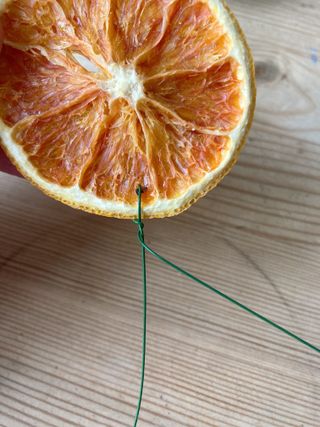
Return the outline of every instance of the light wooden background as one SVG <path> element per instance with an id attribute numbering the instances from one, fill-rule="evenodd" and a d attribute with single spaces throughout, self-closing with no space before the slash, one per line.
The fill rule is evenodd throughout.
<path id="1" fill-rule="evenodd" d="M 21 179 L 0 175 L 0 427 L 132 426 L 140 373 L 141 295 L 139 252 L 135 226 L 130 222 L 106 219 L 75 211 L 48 199 Z M 147 241 L 156 249 L 233 296 L 320 346 L 320 190 L 319 186 L 320 170 L 320 6 L 318 0 L 231 0 L 230 4 L 244 27 L 255 55 L 258 81 L 258 107 L 251 136 L 238 164 L 220 187 L 186 213 L 169 220 L 154 220 L 146 223 Z M 145 392 L 139 427 L 216 427 L 320 426 L 320 383 L 319 356 L 267 326 L 251 318 L 149 258 L 149 333 Z"/>

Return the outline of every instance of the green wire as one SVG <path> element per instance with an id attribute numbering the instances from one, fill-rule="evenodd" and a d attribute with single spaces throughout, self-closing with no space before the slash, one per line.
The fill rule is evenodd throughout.
<path id="1" fill-rule="evenodd" d="M 144 225 L 141 218 L 141 198 L 142 190 L 140 186 L 137 190 L 137 194 L 139 198 L 138 209 L 138 220 L 134 221 L 138 226 L 138 235 L 139 241 L 143 243 L 141 246 L 142 272 L 143 284 L 143 325 L 142 348 L 142 355 L 141 376 L 139 397 L 135 416 L 134 427 L 136 427 L 138 423 L 142 400 L 143 393 L 145 372 L 146 350 L 147 324 L 147 277 L 146 264 L 144 242 L 144 233 L 143 231 Z"/>
<path id="2" fill-rule="evenodd" d="M 143 335 L 143 345 L 142 368 L 142 372 L 140 389 L 140 393 L 134 426 L 136 427 L 139 416 L 141 405 L 143 390 L 145 364 L 146 342 L 146 312 L 147 308 L 146 299 L 146 272 L 145 251 L 147 251 L 160 261 L 182 274 L 208 289 L 238 307 L 289 336 L 309 348 L 320 354 L 320 348 L 317 347 L 264 316 L 241 303 L 198 278 L 173 263 L 157 253 L 146 244 L 144 240 L 144 225 L 142 221 L 142 203 L 141 201 L 142 189 L 140 186 L 137 190 L 138 200 L 138 219 L 133 222 L 138 225 L 138 237 L 142 250 L 143 283 L 144 291 L 144 319 L 143 324 L 144 328 Z"/>

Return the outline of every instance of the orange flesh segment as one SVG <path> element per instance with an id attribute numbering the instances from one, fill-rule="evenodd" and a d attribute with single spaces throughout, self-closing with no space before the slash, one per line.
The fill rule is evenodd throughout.
<path id="1" fill-rule="evenodd" d="M 125 100 L 120 100 L 113 103 L 111 114 L 109 115 L 105 131 L 101 135 L 97 144 L 93 158 L 90 164 L 84 174 L 81 183 L 81 187 L 86 190 L 91 191 L 99 197 L 102 198 L 120 201 L 124 201 L 130 204 L 135 204 L 137 199 L 136 190 L 140 184 L 145 188 L 143 195 L 144 202 L 149 204 L 154 198 L 155 192 L 145 151 L 145 142 L 144 137 L 140 123 L 135 112 Z"/>
<path id="2" fill-rule="evenodd" d="M 174 118 L 170 112 L 156 106 L 151 102 L 143 101 L 139 103 L 139 112 L 142 117 L 144 130 L 147 137 L 150 162 L 154 171 L 157 186 L 160 196 L 166 198 L 175 198 L 182 194 L 191 185 L 196 183 L 208 172 L 214 169 L 219 165 L 228 146 L 229 140 L 228 136 L 218 136 L 206 134 L 187 128 L 183 122 Z"/>
<path id="3" fill-rule="evenodd" d="M 97 91 L 97 87 L 91 79 L 85 75 L 51 63 L 43 56 L 17 50 L 8 46 L 4 46 L 0 58 L 0 113 L 2 118 L 7 125 L 13 125 L 27 116 L 41 114 L 58 107 L 61 108 L 80 98 L 87 96 L 90 92 Z"/>
<path id="4" fill-rule="evenodd" d="M 169 0 L 110 0 L 109 34 L 111 42 L 113 54 L 113 58 L 116 62 L 123 63 L 128 63 L 138 56 L 143 52 L 147 51 L 154 46 L 161 36 L 165 25 L 165 7 Z"/>
<path id="5" fill-rule="evenodd" d="M 83 168 L 91 157 L 93 149 L 99 134 L 104 117 L 105 103 L 105 98 L 92 94 L 90 98 L 69 107 L 59 112 L 49 113 L 33 119 L 31 118 L 17 125 L 13 132 L 16 140 L 24 149 L 28 156 L 31 163 L 45 179 L 62 186 L 70 186 L 75 184 L 79 181 Z"/>
<path id="6" fill-rule="evenodd" d="M 83 14 L 76 16 L 73 12 L 73 7 L 77 7 L 78 1 L 74 5 L 68 0 L 60 0 L 61 6 L 57 0 L 11 0 L 5 12 L 1 17 L 3 26 L 5 43 L 17 47 L 24 49 L 38 49 L 44 55 L 55 63 L 56 57 L 60 54 L 80 53 L 89 58 L 91 55 L 91 61 L 97 64 L 97 58 L 93 57 L 93 53 L 99 54 L 103 55 L 105 60 L 110 60 L 110 50 L 106 30 L 106 22 L 105 22 L 107 10 L 106 9 L 104 18 L 102 3 L 89 6 L 87 0 L 82 0 L 82 7 L 77 9 L 77 13 L 81 12 Z M 82 23 L 81 27 L 72 23 L 72 19 Z M 100 27 L 97 26 L 99 21 Z"/>
<path id="7" fill-rule="evenodd" d="M 138 68 L 140 72 L 147 76 L 151 76 L 177 70 L 204 70 L 218 60 L 226 56 L 230 47 L 230 42 L 229 38 L 210 10 L 208 5 L 198 0 L 178 0 L 173 3 L 169 9 L 169 16 L 165 34 L 159 43 L 138 62 Z"/>
<path id="8" fill-rule="evenodd" d="M 165 106 L 185 120 L 196 126 L 223 131 L 230 131 L 237 125 L 243 112 L 240 104 L 241 90 L 240 81 L 237 76 L 238 65 L 236 61 L 232 59 L 228 59 L 220 63 L 212 66 L 207 71 L 199 72 L 185 72 L 174 74 L 168 76 L 151 79 L 145 82 L 145 89 L 147 94 L 153 99 Z"/>
<path id="9" fill-rule="evenodd" d="M 64 12 L 68 20 L 73 26 L 75 33 L 79 39 L 91 46 L 93 50 L 97 55 L 102 54 L 108 62 L 110 59 L 110 44 L 107 35 L 107 24 L 109 11 L 108 8 L 108 2 L 105 0 L 96 0 L 92 1 L 84 0 L 57 0 Z"/>
<path id="10" fill-rule="evenodd" d="M 54 0 L 48 0 L 44 1 L 38 0 L 11 0 L 8 5 L 7 9 L 2 17 L 3 28 L 5 37 L 5 42 L 14 43 L 21 45 L 33 46 L 56 49 L 61 49 L 66 48 L 76 43 L 74 28 L 68 21 L 59 4 Z"/>

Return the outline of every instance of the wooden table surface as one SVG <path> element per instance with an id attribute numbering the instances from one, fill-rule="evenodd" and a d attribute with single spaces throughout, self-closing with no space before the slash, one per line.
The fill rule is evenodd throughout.
<path id="1" fill-rule="evenodd" d="M 132 426 L 139 385 L 141 346 L 142 300 L 139 251 L 135 225 L 130 222 L 95 217 L 67 207 L 47 198 L 23 180 L 0 174 L 0 427 Z M 258 105 L 252 132 L 238 164 L 219 187 L 187 212 L 173 219 L 148 221 L 146 225 L 147 242 L 156 249 L 231 295 L 320 346 L 320 214 L 320 119 L 320 9 L 318 0 L 231 0 L 230 4 L 243 26 L 255 55 L 258 83 Z M 149 310 L 148 349 L 145 392 L 139 427 L 216 427 L 320 426 L 320 376 L 318 355 L 235 308 L 149 258 Z"/>

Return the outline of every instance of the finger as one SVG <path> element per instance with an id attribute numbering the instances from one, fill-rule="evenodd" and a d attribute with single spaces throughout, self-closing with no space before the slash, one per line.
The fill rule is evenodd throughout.
<path id="1" fill-rule="evenodd" d="M 0 149 L 0 171 L 3 172 L 14 175 L 19 176 L 21 176 L 17 170 L 14 166 L 9 160 L 1 148 Z"/>
<path id="2" fill-rule="evenodd" d="M 13 175 L 20 176 L 21 176 L 19 173 L 9 160 L 3 151 L 0 146 L 0 171 L 8 173 Z M 0 17 L 0 52 L 1 52 L 3 41 L 3 31 L 1 19 Z"/>
<path id="3" fill-rule="evenodd" d="M 1 53 L 3 41 L 4 36 L 3 32 L 2 21 L 1 16 L 0 18 L 0 53 Z"/>

